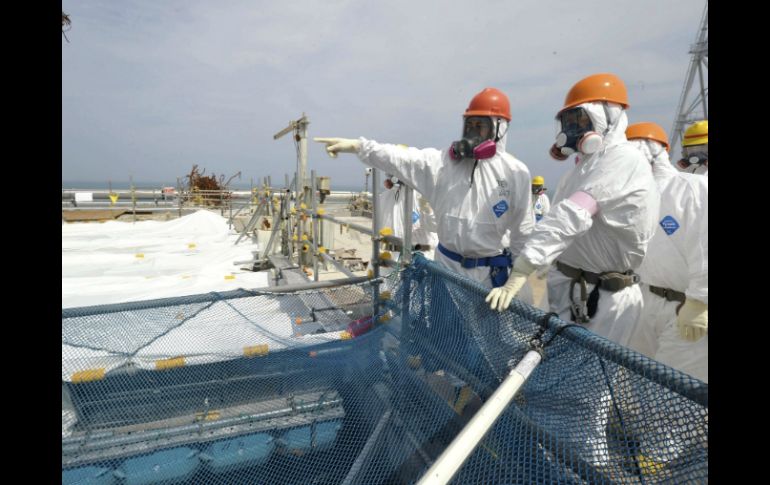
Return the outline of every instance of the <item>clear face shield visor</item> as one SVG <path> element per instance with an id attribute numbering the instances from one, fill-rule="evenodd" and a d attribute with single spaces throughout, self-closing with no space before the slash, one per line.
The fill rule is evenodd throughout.
<path id="1" fill-rule="evenodd" d="M 587 112 L 582 108 L 573 108 L 561 112 L 555 119 L 555 129 L 557 136 L 563 133 L 569 138 L 578 138 L 585 133 L 589 131 L 593 131 L 593 124 Z"/>
<path id="2" fill-rule="evenodd" d="M 493 121 L 490 117 L 480 116 L 469 116 L 464 119 L 463 132 L 463 138 L 469 140 L 478 140 L 479 142 L 493 139 L 495 134 Z"/>

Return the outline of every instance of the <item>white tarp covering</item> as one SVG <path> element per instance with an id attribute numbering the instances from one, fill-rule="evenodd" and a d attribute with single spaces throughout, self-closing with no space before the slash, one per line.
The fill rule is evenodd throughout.
<path id="1" fill-rule="evenodd" d="M 62 344 L 62 379 L 68 381 L 78 372 L 89 369 L 103 369 L 107 372 L 130 363 L 141 369 L 156 369 L 156 361 L 183 356 L 185 365 L 209 363 L 233 359 L 244 356 L 244 347 L 266 345 L 270 353 L 288 348 L 313 345 L 338 340 L 342 337 L 342 330 L 302 336 L 293 335 L 290 313 L 285 313 L 285 318 L 277 318 L 282 313 L 277 302 L 260 301 L 259 307 L 244 300 L 235 299 L 230 301 L 218 301 L 204 311 L 187 315 L 179 315 L 180 325 L 172 329 L 154 332 L 158 328 L 166 328 L 167 322 L 153 322 L 130 311 L 109 315 L 113 323 L 106 333 L 99 315 L 84 318 L 79 324 L 84 335 L 83 342 L 79 345 Z M 125 348 L 134 346 L 136 350 L 132 355 L 126 355 Z M 93 326 L 86 322 L 93 319 Z M 124 349 L 118 352 L 111 349 Z"/>
<path id="2" fill-rule="evenodd" d="M 138 301 L 244 288 L 249 289 L 269 286 L 267 274 L 239 270 L 232 262 L 250 260 L 257 247 L 247 241 L 233 245 L 239 235 L 228 229 L 227 220 L 206 210 L 167 222 L 147 221 L 132 223 L 112 221 L 101 224 L 62 224 L 62 308 L 67 308 Z M 292 322 L 297 315 L 282 310 L 278 302 L 260 300 L 259 304 L 245 300 L 215 301 L 211 306 L 193 305 L 173 317 L 180 325 L 169 327 L 167 315 L 138 310 L 113 313 L 106 319 L 99 315 L 79 318 L 77 322 L 69 322 L 62 343 L 62 379 L 69 382 L 77 372 L 92 369 L 102 369 L 106 372 L 130 364 L 142 369 L 155 369 L 159 360 L 183 357 L 185 365 L 223 361 L 243 356 L 245 347 L 266 345 L 269 353 L 292 347 L 313 345 L 342 338 L 342 330 L 302 336 L 294 334 Z"/>
<path id="3" fill-rule="evenodd" d="M 241 270 L 234 262 L 251 260 L 258 247 L 246 240 L 234 246 L 238 235 L 228 228 L 227 219 L 208 211 L 201 211 L 170 221 L 119 222 L 62 224 L 62 308 L 68 308 L 171 297 L 245 288 L 249 289 L 268 286 L 268 274 Z"/>

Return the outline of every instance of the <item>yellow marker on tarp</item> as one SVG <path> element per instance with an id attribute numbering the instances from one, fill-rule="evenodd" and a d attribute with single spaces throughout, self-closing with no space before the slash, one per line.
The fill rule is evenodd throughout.
<path id="1" fill-rule="evenodd" d="M 393 235 L 393 229 L 389 227 L 382 227 L 379 232 L 380 236 L 389 236 Z"/>
<path id="2" fill-rule="evenodd" d="M 103 379 L 105 375 L 105 368 L 98 368 L 96 369 L 90 369 L 82 371 L 77 372 L 72 375 L 72 383 L 79 383 L 92 381 L 99 380 Z"/>
<path id="3" fill-rule="evenodd" d="M 326 212 L 324 208 L 318 208 L 316 212 L 317 212 L 318 215 L 324 215 Z"/>
<path id="4" fill-rule="evenodd" d="M 245 357 L 263 356 L 269 354 L 269 349 L 268 344 L 258 344 L 260 345 L 250 346 L 244 347 L 243 352 Z"/>
<path id="5" fill-rule="evenodd" d="M 352 335 L 347 331 L 342 331 L 340 334 L 340 339 L 343 340 L 347 340 L 352 339 Z"/>
<path id="6" fill-rule="evenodd" d="M 196 243 L 188 243 L 188 248 L 191 249 L 195 248 L 197 247 Z"/>
<path id="7" fill-rule="evenodd" d="M 185 366 L 185 359 L 183 355 L 179 357 L 159 360 L 155 361 L 155 366 L 156 370 L 164 370 Z"/>
<path id="8" fill-rule="evenodd" d="M 225 275 L 224 278 L 226 280 L 234 280 L 236 278 L 235 275 Z"/>
<path id="9" fill-rule="evenodd" d="M 319 246 L 318 248 L 318 252 L 321 253 L 326 253 L 327 251 L 327 249 L 323 246 Z"/>
<path id="10" fill-rule="evenodd" d="M 138 253 L 134 255 L 136 256 L 135 257 L 140 259 L 144 258 L 144 254 L 142 253 Z"/>

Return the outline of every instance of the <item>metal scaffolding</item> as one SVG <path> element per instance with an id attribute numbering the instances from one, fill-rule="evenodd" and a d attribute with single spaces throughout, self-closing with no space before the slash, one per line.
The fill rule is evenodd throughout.
<path id="1" fill-rule="evenodd" d="M 679 142 L 684 131 L 688 125 L 697 121 L 708 119 L 708 2 L 706 2 L 696 40 L 690 49 L 691 58 L 673 126 L 669 135 L 670 143 L 672 150 L 672 159 L 674 159 L 675 150 L 679 150 Z M 696 75 L 698 79 L 698 88 L 693 87 Z"/>

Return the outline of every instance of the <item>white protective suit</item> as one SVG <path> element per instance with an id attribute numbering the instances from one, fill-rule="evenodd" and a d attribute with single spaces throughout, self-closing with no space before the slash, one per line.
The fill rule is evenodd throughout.
<path id="1" fill-rule="evenodd" d="M 659 197 L 648 161 L 626 140 L 625 133 L 628 123 L 626 113 L 619 105 L 608 103 L 606 115 L 602 103 L 590 102 L 578 105 L 588 113 L 596 132 L 604 134 L 600 148 L 590 156 L 578 152 L 575 165 L 562 177 L 554 194 L 551 211 L 536 224 L 520 255 L 540 272 L 557 260 L 572 267 L 595 273 L 635 270 L 639 267 L 653 233 L 659 206 Z M 615 292 L 600 289 L 596 312 L 584 326 L 595 333 L 622 344 L 628 340 L 630 332 L 641 313 L 642 295 L 638 283 Z M 594 415 L 573 438 L 588 456 L 591 463 L 604 466 L 611 459 L 606 431 L 612 411 L 612 395 L 604 382 L 594 382 L 595 390 L 568 403 L 576 409 L 583 408 Z M 570 278 L 553 266 L 548 273 L 547 285 L 551 310 L 564 320 L 571 320 Z M 575 284 L 573 294 L 574 301 L 580 302 L 580 284 Z M 595 285 L 586 282 L 588 295 L 593 291 Z M 608 376 L 611 382 L 616 379 L 612 372 Z M 608 129 L 607 113 L 611 122 Z"/>
<path id="2" fill-rule="evenodd" d="M 505 248 L 510 248 L 513 259 L 518 255 L 534 224 L 531 205 L 531 179 L 527 166 L 505 151 L 507 123 L 503 118 L 493 118 L 500 124 L 499 132 L 503 134 L 496 144 L 496 153 L 492 158 L 479 160 L 452 160 L 447 150 L 407 148 L 360 138 L 359 158 L 367 165 L 395 175 L 423 195 L 435 212 L 438 238 L 442 245 L 453 252 L 472 258 L 496 256 Z M 436 249 L 435 260 L 450 269 L 482 283 L 488 288 L 492 287 L 489 267 L 465 268 Z M 531 288 L 527 284 L 520 299 L 532 304 Z"/>
<path id="3" fill-rule="evenodd" d="M 405 196 L 406 192 L 405 187 L 399 185 L 395 185 L 390 189 L 383 187 L 378 193 L 377 219 L 379 229 L 390 227 L 393 231 L 393 235 L 403 239 L 405 226 L 403 217 Z M 429 249 L 419 249 L 426 258 L 433 260 L 438 242 L 438 237 L 435 231 L 435 224 L 431 226 L 433 215 L 431 208 L 417 191 L 413 189 L 412 234 L 412 245 L 419 245 L 429 246 Z M 392 274 L 396 269 L 392 267 L 380 267 L 380 275 L 386 277 Z M 383 290 L 392 290 L 394 283 L 391 279 L 387 279 L 384 284 Z M 400 261 L 401 252 L 391 252 L 391 258 L 396 262 Z M 367 271 L 374 273 L 371 261 L 367 265 Z"/>
<path id="4" fill-rule="evenodd" d="M 535 198 L 533 206 L 533 210 L 536 223 L 543 218 L 550 210 L 550 201 L 547 195 L 543 192 Z"/>
<path id="5" fill-rule="evenodd" d="M 665 149 L 655 142 L 644 140 L 632 141 L 652 163 L 653 174 L 661 195 L 660 212 L 654 235 L 639 271 L 643 285 L 644 307 L 640 318 L 633 332 L 629 347 L 669 366 L 708 382 L 708 334 L 695 342 L 686 341 L 678 334 L 676 310 L 679 302 L 668 300 L 649 291 L 649 285 L 685 293 L 687 298 L 698 300 L 708 304 L 708 177 L 679 172 L 671 164 Z"/>
<path id="6" fill-rule="evenodd" d="M 394 237 L 403 238 L 405 226 L 403 217 L 406 193 L 406 188 L 400 185 L 395 185 L 390 189 L 384 188 L 379 192 L 377 214 L 379 228 L 388 227 L 392 228 Z M 438 237 L 435 231 L 430 231 L 431 223 L 430 219 L 433 215 L 430 206 L 425 203 L 417 191 L 413 189 L 412 214 L 412 228 L 411 241 L 412 245 L 430 246 L 429 250 L 420 250 L 427 258 L 432 259 L 438 242 Z"/>
<path id="7" fill-rule="evenodd" d="M 578 152 L 576 163 L 561 179 L 554 195 L 551 211 L 537 224 L 520 254 L 541 271 L 557 260 L 572 267 L 596 273 L 616 271 L 636 270 L 640 265 L 654 230 L 659 207 L 659 196 L 648 162 L 626 139 L 625 133 L 628 123 L 625 111 L 618 105 L 609 103 L 608 110 L 612 124 L 598 151 L 588 156 Z M 596 333 L 623 345 L 627 343 L 632 328 L 640 315 L 642 302 L 641 289 L 635 284 L 616 292 L 600 289 L 597 310 L 586 327 Z M 556 312 L 564 320 L 570 321 L 570 294 L 571 279 L 553 266 L 548 273 L 548 291 L 551 311 Z M 603 133 L 608 125 L 602 103 L 589 102 L 578 106 L 586 110 L 597 132 Z M 580 302 L 580 284 L 574 287 L 574 301 Z M 587 282 L 586 286 L 589 294 L 595 286 Z"/>

